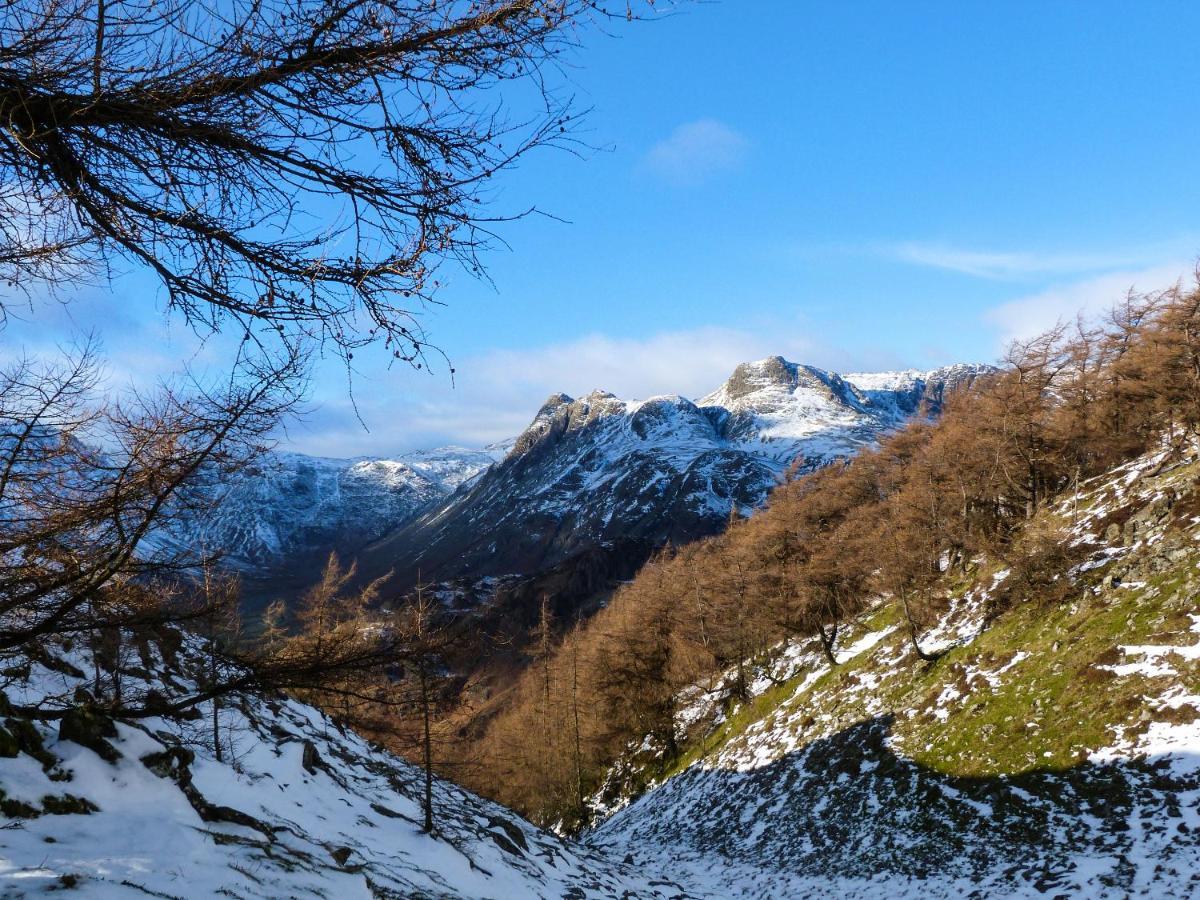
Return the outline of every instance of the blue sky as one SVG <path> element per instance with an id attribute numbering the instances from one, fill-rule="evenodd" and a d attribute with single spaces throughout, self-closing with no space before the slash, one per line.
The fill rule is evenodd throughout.
<path id="1" fill-rule="evenodd" d="M 479 444 L 518 432 L 551 390 L 582 393 L 599 386 L 628 397 L 673 392 L 694 396 L 715 387 L 738 361 L 774 353 L 844 371 L 994 359 L 1007 339 L 1114 301 L 1129 287 L 1158 288 L 1189 272 L 1200 248 L 1200 77 L 1192 61 L 1200 3 L 813 3 L 788 0 L 726 0 L 690 5 L 658 21 L 586 34 L 564 84 L 590 112 L 581 136 L 596 148 L 583 156 L 540 152 L 502 181 L 499 203 L 512 210 L 532 203 L 569 223 L 534 216 L 503 228 L 510 247 L 486 255 L 492 285 L 449 271 L 442 307 L 425 324 L 459 370 L 455 388 L 446 374 L 362 368 L 356 384 L 367 433 L 348 410 L 344 375 L 333 363 L 318 369 L 311 413 L 284 438 L 294 448 L 326 454 L 387 454 L 447 442 Z M 165 323 L 136 277 L 90 297 L 77 323 L 97 322 L 119 376 L 143 377 L 176 364 L 187 341 L 181 323 Z M 58 338 L 71 326 L 57 309 L 17 335 L 31 343 Z"/>

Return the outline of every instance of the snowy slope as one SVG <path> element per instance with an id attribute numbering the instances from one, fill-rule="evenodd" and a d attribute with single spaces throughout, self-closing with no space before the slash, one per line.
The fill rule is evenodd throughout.
<path id="1" fill-rule="evenodd" d="M 11 735 L 22 733 L 11 717 L 0 731 L 0 897 L 17 898 L 65 891 L 78 897 L 257 898 L 556 898 L 683 897 L 670 881 L 605 858 L 536 829 L 507 810 L 439 780 L 435 786 L 436 834 L 420 831 L 420 771 L 336 726 L 313 708 L 283 698 L 246 701 L 222 712 L 224 763 L 197 742 L 205 732 L 208 717 L 196 722 L 157 719 L 114 723 L 115 733 L 105 741 L 115 753 L 108 762 L 94 750 L 58 737 L 54 726 L 26 727 L 17 753 Z M 66 706 L 86 680 L 71 671 L 73 654 L 61 652 L 33 665 L 26 678 L 7 677 L 4 691 L 14 704 L 58 696 Z M 133 666 L 125 673 L 127 690 L 170 684 L 187 688 L 189 670 L 201 664 L 186 644 L 168 667 L 157 645 L 144 648 L 141 661 L 152 680 L 140 682 Z"/>
<path id="2" fill-rule="evenodd" d="M 324 558 L 332 549 L 347 554 L 395 529 L 423 509 L 481 473 L 496 460 L 496 451 L 446 447 L 407 454 L 394 459 L 330 459 L 289 452 L 270 453 L 258 464 L 225 486 L 218 507 L 212 514 L 183 523 L 165 540 L 224 552 L 226 564 L 247 573 L 284 569 L 307 557 Z"/>
<path id="3" fill-rule="evenodd" d="M 1083 562 L 1059 576 L 1072 578 L 1078 597 L 1059 608 L 1021 602 L 994 621 L 985 616 L 989 597 L 1004 586 L 1008 570 L 985 567 L 956 595 L 939 627 L 924 638 L 925 649 L 947 651 L 934 667 L 915 661 L 893 608 L 881 603 L 843 640 L 837 670 L 830 670 L 815 642 L 785 644 L 755 684 L 756 705 L 726 715 L 727 691 L 694 688 L 683 697 L 677 727 L 695 748 L 680 771 L 629 803 L 615 769 L 604 822 L 587 839 L 593 847 L 652 866 L 670 863 L 692 891 L 714 897 L 804 898 L 1200 897 L 1200 617 L 1194 610 L 1200 587 L 1200 457 L 1163 469 L 1156 453 L 1083 485 L 1047 516 L 1065 527 Z"/>
<path id="4" fill-rule="evenodd" d="M 841 375 L 811 366 L 788 362 L 779 356 L 739 365 L 728 381 L 697 404 L 714 412 L 721 423 L 721 432 L 734 446 L 786 466 L 799 454 L 815 464 L 848 454 L 877 437 L 881 431 L 899 426 L 925 406 L 930 414 L 938 412 L 944 391 L 969 384 L 981 374 L 990 371 L 989 367 L 961 365 L 925 372 L 912 371 Z"/>
<path id="5" fill-rule="evenodd" d="M 630 553 L 644 553 L 669 541 L 686 541 L 719 529 L 734 509 L 741 511 L 760 504 L 788 466 L 799 457 L 810 468 L 853 453 L 923 409 L 935 415 L 945 391 L 968 385 L 990 367 L 958 366 L 926 373 L 910 372 L 846 377 L 773 357 L 739 366 L 724 385 L 696 402 L 676 395 L 629 401 L 600 390 L 578 399 L 559 393 L 549 398 L 502 462 L 364 553 L 368 569 L 401 573 L 422 570 L 426 578 L 476 577 L 537 571 L 592 548 L 627 545 Z"/>

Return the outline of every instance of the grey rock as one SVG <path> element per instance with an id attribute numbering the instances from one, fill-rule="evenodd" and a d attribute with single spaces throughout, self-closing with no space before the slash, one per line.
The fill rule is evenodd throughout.
<path id="1" fill-rule="evenodd" d="M 68 740 L 92 750 L 103 759 L 114 764 L 120 759 L 121 753 L 106 739 L 117 737 L 117 731 L 113 721 L 90 704 L 84 704 L 70 709 L 60 722 L 58 740 Z"/>

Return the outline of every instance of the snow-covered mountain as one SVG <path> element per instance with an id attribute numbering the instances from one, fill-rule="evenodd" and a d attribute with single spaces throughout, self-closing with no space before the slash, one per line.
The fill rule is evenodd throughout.
<path id="1" fill-rule="evenodd" d="M 371 458 L 337 459 L 310 456 L 292 452 L 273 452 L 225 486 L 215 512 L 182 523 L 169 538 L 191 547 L 203 547 L 224 552 L 226 565 L 247 573 L 264 573 L 323 558 L 333 549 L 346 554 L 392 531 L 433 502 L 443 498 L 490 466 L 503 451 L 493 447 L 475 450 L 458 447 L 446 447 L 406 454 L 392 459 Z"/>
<path id="2" fill-rule="evenodd" d="M 629 402 L 599 390 L 577 400 L 564 394 L 551 395 L 502 462 L 365 551 L 363 557 L 371 571 L 422 572 L 425 578 L 477 577 L 539 571 L 594 547 L 614 547 L 638 556 L 667 542 L 689 540 L 719 529 L 735 507 L 740 511 L 760 504 L 781 475 L 798 457 L 806 469 L 852 454 L 922 410 L 936 415 L 946 391 L 969 385 L 990 367 L 962 365 L 925 372 L 908 371 L 844 376 L 774 357 L 739 365 L 725 384 L 696 402 L 674 394 Z"/>

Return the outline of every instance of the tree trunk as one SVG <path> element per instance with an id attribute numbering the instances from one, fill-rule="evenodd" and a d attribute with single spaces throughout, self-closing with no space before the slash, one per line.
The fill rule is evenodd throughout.
<path id="1" fill-rule="evenodd" d="M 1038 472 L 1034 464 L 1031 459 L 1028 465 L 1028 497 L 1026 507 L 1026 519 L 1031 519 L 1037 510 L 1039 499 Z"/>
<path id="2" fill-rule="evenodd" d="M 91 641 L 91 653 L 93 668 L 93 697 L 99 703 L 102 694 L 100 664 L 99 655 L 101 651 L 101 633 L 99 628 L 92 627 L 90 631 Z M 94 602 L 89 601 L 89 614 L 95 622 L 95 611 Z"/>
<path id="3" fill-rule="evenodd" d="M 93 60 L 92 83 L 93 96 L 98 98 L 101 92 L 104 55 L 104 41 L 106 18 L 106 0 L 98 0 L 96 24 L 95 48 Z"/>
<path id="4" fill-rule="evenodd" d="M 573 637 L 572 646 L 572 697 L 575 781 L 576 800 L 581 821 L 583 820 L 586 810 L 583 788 L 581 733 L 578 700 L 578 634 Z"/>
<path id="5" fill-rule="evenodd" d="M 909 605 L 906 592 L 902 591 L 900 594 L 903 609 L 908 627 L 908 632 L 911 644 L 918 657 L 922 660 L 928 662 L 936 661 L 941 654 L 932 654 L 922 649 L 919 643 L 918 630 Z"/>
<path id="6" fill-rule="evenodd" d="M 837 635 L 839 625 L 835 622 L 827 634 L 824 625 L 818 624 L 817 628 L 823 652 L 830 665 L 836 667 L 838 663 L 834 654 L 833 650 Z"/>
<path id="7" fill-rule="evenodd" d="M 219 721 L 220 703 L 219 698 L 214 698 L 212 702 L 213 711 L 212 714 L 212 729 L 215 758 L 217 762 L 223 762 L 223 752 L 220 737 L 220 725 Z"/>
<path id="8" fill-rule="evenodd" d="M 210 689 L 217 689 L 218 679 L 216 625 L 211 620 L 209 624 L 210 652 L 208 677 Z M 215 759 L 219 762 L 223 762 L 223 753 L 220 738 L 220 724 L 219 720 L 220 708 L 220 701 L 219 696 L 214 696 L 212 702 L 212 735 Z"/>
<path id="9" fill-rule="evenodd" d="M 111 675 L 114 708 L 118 708 L 122 705 L 123 696 L 121 670 L 123 650 L 122 630 L 118 627 L 114 629 L 112 674 Z"/>
<path id="10" fill-rule="evenodd" d="M 423 801 L 424 822 L 423 829 L 425 833 L 432 833 L 434 827 L 432 799 L 432 752 L 430 707 L 428 686 L 424 662 L 419 665 L 419 676 L 423 723 L 424 794 Z"/>

